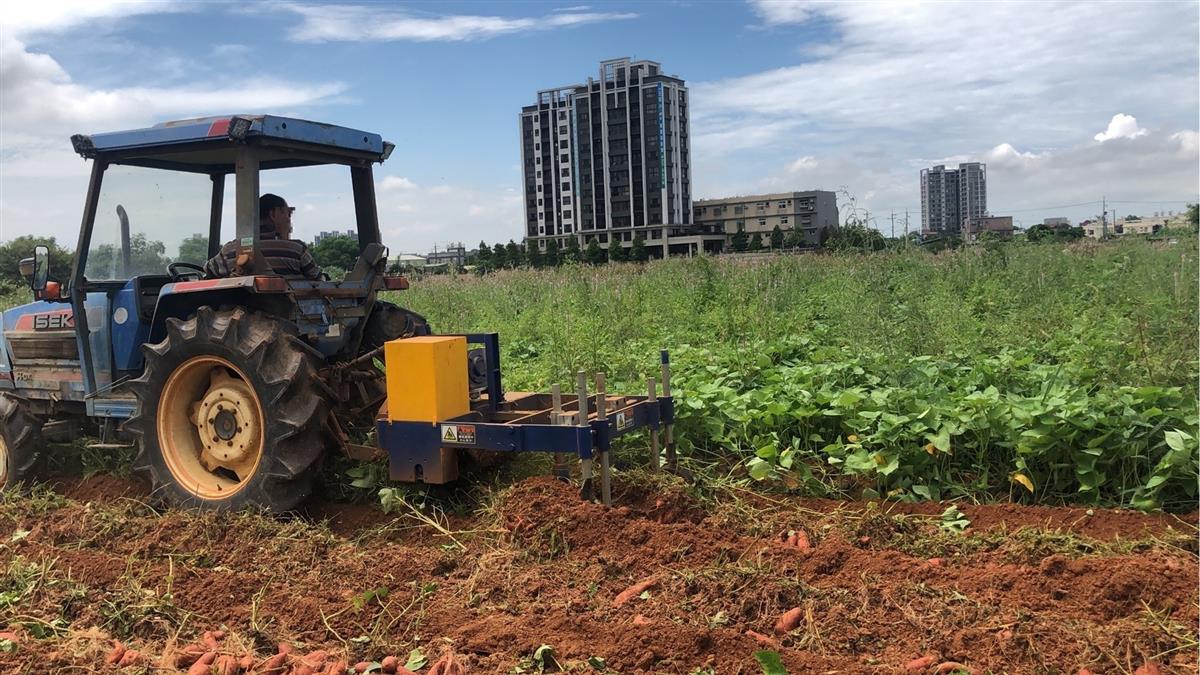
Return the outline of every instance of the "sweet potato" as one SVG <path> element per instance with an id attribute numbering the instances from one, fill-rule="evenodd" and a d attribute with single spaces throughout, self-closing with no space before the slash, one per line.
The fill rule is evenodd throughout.
<path id="1" fill-rule="evenodd" d="M 212 667 L 218 656 L 215 651 L 210 651 L 199 657 L 191 666 L 187 672 L 187 675 L 211 675 Z"/>
<path id="2" fill-rule="evenodd" d="M 262 662 L 254 672 L 257 675 L 280 675 L 287 667 L 287 653 L 279 653 L 267 658 Z"/>
<path id="3" fill-rule="evenodd" d="M 437 662 L 435 662 L 426 675 L 466 675 L 466 670 L 455 658 L 452 652 L 447 651 Z"/>
<path id="4" fill-rule="evenodd" d="M 127 649 L 117 665 L 121 668 L 138 665 L 142 663 L 142 657 L 139 651 L 131 649 Z"/>
<path id="5" fill-rule="evenodd" d="M 768 636 L 752 630 L 748 630 L 744 633 L 764 646 L 774 648 L 778 648 L 780 642 Z"/>
<path id="6" fill-rule="evenodd" d="M 1076 675 L 1094 675 L 1094 673 L 1089 669 L 1085 667 L 1081 667 Z"/>
<path id="7" fill-rule="evenodd" d="M 636 626 L 643 626 L 648 625 L 652 622 L 644 616 L 640 614 L 636 614 L 632 620 L 632 624 Z"/>
<path id="8" fill-rule="evenodd" d="M 224 631 L 207 631 L 202 635 L 201 642 L 209 651 L 218 651 L 220 648 L 220 641 L 224 636 Z"/>
<path id="9" fill-rule="evenodd" d="M 324 675 L 345 675 L 348 665 L 347 661 L 343 659 L 330 661 L 323 671 Z"/>
<path id="10" fill-rule="evenodd" d="M 939 664 L 935 667 L 934 672 L 938 675 L 947 675 L 951 673 L 961 672 L 975 675 L 975 670 L 959 662 L 951 661 L 947 661 Z"/>
<path id="11" fill-rule="evenodd" d="M 774 628 L 775 632 L 782 635 L 786 634 L 795 629 L 799 624 L 804 610 L 800 607 L 796 607 L 787 611 L 780 616 L 777 621 Z"/>
<path id="12" fill-rule="evenodd" d="M 801 551 L 806 551 L 811 550 L 812 546 L 808 536 L 805 530 L 801 529 L 796 531 L 795 536 L 796 537 L 794 547 Z"/>
<path id="13" fill-rule="evenodd" d="M 614 598 L 613 607 L 619 607 L 658 584 L 658 577 L 650 577 L 631 586 L 620 593 Z"/>
<path id="14" fill-rule="evenodd" d="M 230 654 L 225 654 L 218 657 L 215 661 L 213 671 L 214 675 L 237 675 L 238 669 L 238 658 Z"/>
<path id="15" fill-rule="evenodd" d="M 905 664 L 905 671 L 909 673 L 921 673 L 927 670 L 937 662 L 937 656 L 933 655 L 926 655 L 912 660 Z"/>
<path id="16" fill-rule="evenodd" d="M 126 651 L 126 647 L 120 641 L 114 640 L 112 648 L 105 659 L 105 664 L 114 665 L 118 664 L 123 657 Z"/>
<path id="17" fill-rule="evenodd" d="M 1152 661 L 1146 661 L 1134 671 L 1134 675 L 1161 675 L 1161 671 L 1157 664 Z"/>
<path id="18" fill-rule="evenodd" d="M 252 653 L 247 653 L 242 657 L 238 663 L 239 668 L 244 671 L 249 672 L 253 669 L 255 658 Z"/>
<path id="19" fill-rule="evenodd" d="M 19 636 L 15 632 L 5 630 L 7 631 L 0 631 L 0 640 L 7 640 L 14 643 L 18 643 L 20 640 Z"/>
<path id="20" fill-rule="evenodd" d="M 360 661 L 354 665 L 353 669 L 355 673 L 366 673 L 368 669 L 372 667 L 373 662 L 365 661 Z"/>
<path id="21" fill-rule="evenodd" d="M 393 655 L 389 655 L 384 657 L 381 662 L 382 670 L 384 673 L 391 674 L 395 673 L 400 665 L 398 657 Z"/>
<path id="22" fill-rule="evenodd" d="M 177 668 L 183 668 L 190 667 L 194 663 L 209 650 L 198 644 L 193 644 L 186 647 L 178 652 L 174 656 L 174 666 Z"/>
<path id="23" fill-rule="evenodd" d="M 941 558 L 935 558 L 928 559 L 928 564 L 932 567 L 941 567 L 943 562 Z"/>

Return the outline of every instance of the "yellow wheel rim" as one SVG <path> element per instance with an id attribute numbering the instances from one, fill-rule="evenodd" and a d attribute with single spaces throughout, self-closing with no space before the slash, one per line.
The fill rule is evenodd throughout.
<path id="1" fill-rule="evenodd" d="M 192 494 L 208 500 L 228 499 L 242 490 L 256 472 L 262 457 L 264 416 L 261 405 L 244 373 L 227 360 L 213 356 L 196 356 L 183 363 L 171 374 L 161 394 L 157 418 L 158 439 L 166 465 L 179 485 Z"/>
<path id="2" fill-rule="evenodd" d="M 0 437 L 0 488 L 7 484 L 7 478 L 9 458 L 9 453 L 6 442 L 1 434 Z"/>

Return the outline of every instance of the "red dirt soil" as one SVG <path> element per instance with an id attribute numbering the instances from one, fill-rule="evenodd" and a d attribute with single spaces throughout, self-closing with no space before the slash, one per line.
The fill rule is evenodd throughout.
<path id="1" fill-rule="evenodd" d="M 13 568 L 49 565 L 43 584 L 2 617 L 18 630 L 18 649 L 0 656 L 2 672 L 184 672 L 162 667 L 164 656 L 198 639 L 201 631 L 225 628 L 229 653 L 270 656 L 280 640 L 304 650 L 325 649 L 354 663 L 420 648 L 433 661 L 448 648 L 470 673 L 537 672 L 530 656 L 542 645 L 552 645 L 557 664 L 588 673 L 587 658 L 602 657 L 610 672 L 757 673 L 756 650 L 778 651 L 789 672 L 898 673 L 919 656 L 934 656 L 924 673 L 953 660 L 979 672 L 1131 672 L 1151 660 L 1165 672 L 1196 672 L 1197 583 L 1196 516 L 1008 505 L 958 506 L 972 524 L 963 536 L 939 530 L 939 504 L 862 504 L 729 493 L 703 504 L 678 485 L 650 487 L 617 484 L 614 509 L 578 501 L 574 487 L 549 478 L 528 478 L 503 493 L 493 508 L 441 523 L 448 535 L 411 518 L 388 516 L 367 507 L 315 503 L 308 515 L 329 525 L 246 516 L 151 511 L 140 485 L 106 476 L 59 484 L 70 502 L 44 511 L 6 509 L 0 516 L 7 587 L 15 586 Z M 101 665 L 114 636 L 146 655 L 150 664 L 119 670 Z M 23 616 L 70 623 L 57 638 L 34 639 Z M 780 544 L 780 536 L 802 528 L 812 543 L 808 551 Z M 793 608 L 791 631 L 775 634 L 776 619 Z M 615 598 L 638 582 L 649 582 L 618 604 Z"/>

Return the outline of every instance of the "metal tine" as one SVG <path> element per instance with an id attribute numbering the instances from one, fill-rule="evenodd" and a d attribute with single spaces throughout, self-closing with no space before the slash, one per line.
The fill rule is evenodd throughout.
<path id="1" fill-rule="evenodd" d="M 677 468 L 676 450 L 673 432 L 673 424 L 665 424 L 665 444 L 666 466 L 668 471 L 674 472 Z M 660 354 L 663 397 L 671 397 L 670 380 L 670 362 L 668 350 L 661 350 Z"/>
<path id="2" fill-rule="evenodd" d="M 607 506 L 611 506 L 611 473 L 610 450 L 606 448 L 601 450 L 601 486 L 602 502 Z M 607 401 L 605 383 L 605 376 L 604 372 L 597 372 L 595 376 L 597 407 L 597 419 L 602 422 L 607 420 Z"/>
<path id="3" fill-rule="evenodd" d="M 648 430 L 650 441 L 650 471 L 657 473 L 660 469 L 659 440 L 659 430 L 657 425 L 651 426 Z M 648 401 L 653 404 L 657 402 L 657 379 L 649 376 L 648 381 Z"/>
<path id="4" fill-rule="evenodd" d="M 581 370 L 577 372 L 577 403 L 578 413 L 576 424 L 580 427 L 588 427 L 587 376 L 585 372 Z M 594 490 L 592 481 L 593 465 L 593 458 L 580 459 L 581 477 L 581 498 L 588 501 L 592 499 Z"/>
<path id="5" fill-rule="evenodd" d="M 562 403 L 561 386 L 556 383 L 551 386 L 552 408 L 550 424 L 554 426 L 558 426 L 563 424 L 562 415 Z M 553 456 L 553 473 L 557 478 L 565 480 L 569 478 L 570 470 L 567 461 L 567 457 L 566 453 L 556 452 Z"/>

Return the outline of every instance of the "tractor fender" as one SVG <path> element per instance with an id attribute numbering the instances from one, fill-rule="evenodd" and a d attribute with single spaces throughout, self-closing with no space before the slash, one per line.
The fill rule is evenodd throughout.
<path id="1" fill-rule="evenodd" d="M 172 287 L 181 284 L 171 284 L 164 287 L 155 308 L 147 343 L 154 344 L 160 342 L 166 337 L 166 320 L 170 318 L 187 319 L 194 315 L 200 307 L 207 306 L 214 308 L 226 307 L 240 307 L 250 310 L 256 310 L 287 321 L 294 321 L 297 310 L 296 302 L 290 294 L 277 292 L 264 293 L 256 292 L 253 286 L 246 284 L 228 287 L 215 287 L 174 293 Z"/>

